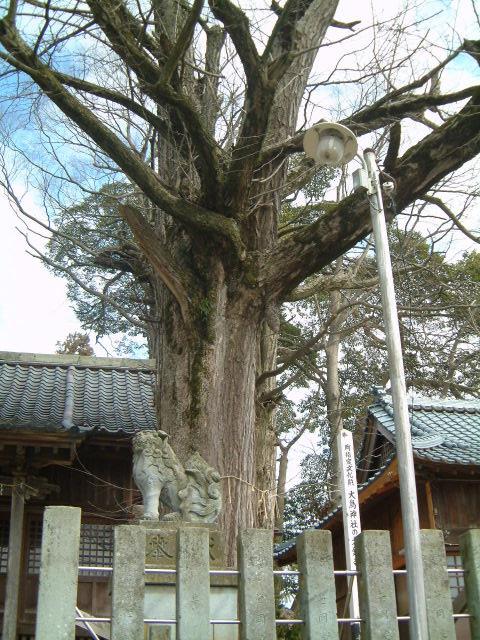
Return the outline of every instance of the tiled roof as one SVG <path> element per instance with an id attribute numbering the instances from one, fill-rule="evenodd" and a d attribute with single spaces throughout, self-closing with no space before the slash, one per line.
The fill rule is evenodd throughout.
<path id="1" fill-rule="evenodd" d="M 365 482 L 358 485 L 358 489 L 359 495 L 368 487 L 385 471 L 392 461 L 395 455 L 392 453 L 381 467 Z M 296 546 L 296 538 L 280 543 L 274 547 L 274 555 L 275 560 L 280 560 Z M 339 505 L 324 515 L 314 527 L 316 529 L 322 529 L 329 524 L 330 521 L 342 510 L 342 506 Z"/>
<path id="2" fill-rule="evenodd" d="M 416 459 L 447 464 L 466 465 L 480 465 L 480 400 L 437 400 L 417 396 L 409 400 L 409 409 L 414 455 Z M 394 444 L 395 434 L 391 396 L 375 388 L 377 402 L 369 407 L 368 411 L 377 421 L 382 433 Z M 274 558 L 281 561 L 296 547 L 296 538 L 276 545 L 274 552 Z M 359 494 L 374 482 L 385 470 L 395 456 L 394 451 L 379 469 L 364 483 L 358 486 Z M 341 511 L 342 507 L 338 506 L 327 514 L 314 527 L 322 530 Z"/>
<path id="3" fill-rule="evenodd" d="M 439 400 L 417 396 L 409 399 L 409 409 L 414 455 L 416 459 L 448 464 L 467 465 L 480 465 L 480 400 Z M 376 389 L 377 402 L 368 408 L 369 414 L 375 418 L 382 433 L 394 444 L 395 435 L 392 404 L 391 397 L 380 390 Z"/>
<path id="4" fill-rule="evenodd" d="M 101 358 L 72 355 L 49 355 L 0 352 L 0 429 L 39 429 L 43 431 L 70 431 L 83 432 L 100 431 L 114 433 L 122 432 L 129 434 L 145 429 L 154 429 L 156 422 L 153 400 L 155 365 L 154 360 L 140 360 L 113 358 Z"/>

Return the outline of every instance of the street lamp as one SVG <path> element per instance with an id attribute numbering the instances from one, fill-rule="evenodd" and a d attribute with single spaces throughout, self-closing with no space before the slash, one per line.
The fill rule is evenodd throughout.
<path id="1" fill-rule="evenodd" d="M 332 166 L 338 166 L 349 163 L 356 155 L 358 148 L 358 143 L 356 137 L 347 127 L 335 123 L 323 122 L 308 130 L 303 139 L 303 144 L 306 155 L 314 159 L 317 164 Z"/>
<path id="2" fill-rule="evenodd" d="M 410 627 L 412 640 L 428 640 L 428 633 L 423 566 L 421 551 L 419 518 L 413 455 L 403 361 L 393 278 L 383 203 L 380 175 L 374 151 L 367 148 L 363 153 L 362 168 L 354 172 L 354 188 L 366 187 L 368 194 L 379 276 L 388 355 L 395 428 L 395 439 L 397 451 L 407 573 L 408 594 L 410 613 Z M 355 157 L 358 145 L 354 134 L 343 125 L 324 122 L 307 131 L 304 138 L 304 152 L 317 163 L 333 166 L 345 164 Z"/>

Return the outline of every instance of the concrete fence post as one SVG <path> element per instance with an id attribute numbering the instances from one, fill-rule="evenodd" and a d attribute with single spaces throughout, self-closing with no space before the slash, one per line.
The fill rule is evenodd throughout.
<path id="1" fill-rule="evenodd" d="M 471 636 L 472 640 L 480 640 L 480 530 L 476 529 L 472 529 L 463 534 L 460 538 L 460 545 L 463 562 L 465 584 L 465 588 L 467 603 L 467 611 L 471 614 L 470 623 Z"/>
<path id="2" fill-rule="evenodd" d="M 358 535 L 355 541 L 357 567 L 360 572 L 358 581 L 359 591 L 360 609 L 362 620 L 362 640 L 398 640 L 399 636 L 398 628 L 395 589 L 392 568 L 392 562 L 389 531 L 381 531 L 367 530 Z"/>
<path id="3" fill-rule="evenodd" d="M 176 588 L 176 609 L 177 627 L 176 636 L 177 640 L 207 640 L 210 636 L 210 587 L 209 564 L 210 560 L 209 551 L 209 532 L 208 528 L 192 527 L 180 527 L 177 533 L 177 565 Z"/>
<path id="4" fill-rule="evenodd" d="M 427 620 L 430 640 L 455 640 L 456 636 L 453 614 L 446 560 L 445 545 L 442 531 L 436 530 L 421 530 L 421 545 L 426 591 Z"/>
<path id="5" fill-rule="evenodd" d="M 300 574 L 299 585 L 301 618 L 305 621 L 302 627 L 302 637 L 306 640 L 338 640 L 338 630 L 336 606 L 336 597 L 332 547 L 330 531 L 315 531 L 304 531 L 297 539 L 297 550 L 298 566 Z"/>
<path id="6" fill-rule="evenodd" d="M 276 634 L 273 565 L 273 536 L 271 530 L 260 530 L 250 529 L 240 533 L 238 541 L 238 560 L 240 575 L 238 595 L 239 599 L 240 635 L 241 640 L 276 640 Z"/>
<path id="7" fill-rule="evenodd" d="M 43 521 L 40 576 L 35 638 L 39 640 L 72 640 L 75 636 L 76 601 L 77 595 L 81 509 L 74 507 L 46 506 Z"/>
<path id="8" fill-rule="evenodd" d="M 112 610 L 111 637 L 116 640 L 138 640 L 144 637 L 145 548 L 145 530 L 142 526 L 130 525 L 117 525 L 114 530 L 114 550 L 112 588 Z"/>

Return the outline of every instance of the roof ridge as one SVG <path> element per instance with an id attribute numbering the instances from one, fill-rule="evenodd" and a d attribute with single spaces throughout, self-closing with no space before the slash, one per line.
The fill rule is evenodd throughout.
<path id="1" fill-rule="evenodd" d="M 467 399 L 449 398 L 442 399 L 438 398 L 411 394 L 407 397 L 408 409 L 436 412 L 434 411 L 442 411 L 475 412 L 480 412 L 480 399 L 476 398 Z M 380 387 L 376 386 L 371 389 L 374 396 L 374 401 L 368 408 L 381 404 L 386 407 L 392 407 L 392 395 Z"/>
<path id="2" fill-rule="evenodd" d="M 91 356 L 85 356 L 74 354 L 44 354 L 17 352 L 0 351 L 0 363 L 28 365 L 31 366 L 67 366 L 85 367 L 101 369 L 142 369 L 155 370 L 156 363 L 154 359 L 115 358 Z"/>

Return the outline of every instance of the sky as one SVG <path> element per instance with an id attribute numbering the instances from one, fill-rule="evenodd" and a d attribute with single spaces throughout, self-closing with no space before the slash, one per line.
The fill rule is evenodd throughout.
<path id="1" fill-rule="evenodd" d="M 14 228 L 20 225 L 6 198 L 0 194 L 0 350 L 13 350 L 52 353 L 55 349 L 56 342 L 65 338 L 70 331 L 82 330 L 66 297 L 66 287 L 64 281 L 52 275 L 38 260 L 27 254 L 24 239 Z M 475 37 L 473 7 L 472 0 L 426 0 L 420 4 L 420 12 L 427 16 L 441 10 L 442 14 L 438 18 L 438 28 L 451 28 L 467 37 Z M 350 0 L 341 0 L 336 15 L 340 20 L 362 19 L 365 25 L 373 8 L 377 16 L 381 16 L 387 6 L 377 0 L 359 0 L 353 4 Z M 473 78 L 471 60 L 458 58 L 452 66 L 450 82 L 462 87 Z M 256 8 L 266 5 L 262 0 L 242 0 L 241 5 Z M 404 3 L 400 0 L 389 0 L 388 11 L 392 12 Z M 98 355 L 105 355 L 105 349 L 98 345 L 93 345 Z"/>
<path id="2" fill-rule="evenodd" d="M 14 227 L 22 226 L 4 195 L 0 195 L 0 350 L 45 353 L 55 352 L 57 341 L 61 341 L 71 332 L 82 330 L 66 296 L 66 282 L 54 276 L 39 261 L 26 252 L 25 240 Z M 421 3 L 421 12 L 426 16 L 442 9 L 442 16 L 438 18 L 438 29 L 447 27 L 466 37 L 477 37 L 472 27 L 475 23 L 471 0 L 427 0 Z M 341 20 L 362 19 L 366 23 L 372 7 L 378 7 L 378 16 L 386 5 L 378 1 L 359 0 L 353 4 L 350 0 L 341 0 L 336 16 Z M 453 87 L 464 86 L 472 80 L 473 62 L 465 56 L 455 61 L 445 79 Z M 296 458 L 314 449 L 314 437 L 304 439 L 297 448 Z M 98 344 L 91 343 L 97 355 L 106 355 L 105 348 Z M 403 4 L 400 0 L 391 0 L 388 4 L 389 11 Z M 261 4 L 264 8 L 266 3 L 250 0 L 248 5 L 256 8 Z M 298 473 L 298 465 L 294 464 L 291 475 L 291 482 Z M 34 210 L 35 204 L 32 197 L 29 203 Z"/>
<path id="3" fill-rule="evenodd" d="M 70 332 L 80 330 L 80 325 L 66 298 L 66 284 L 64 280 L 55 277 L 36 259 L 26 252 L 25 240 L 15 228 L 22 226 L 12 210 L 6 196 L 0 196 L 0 350 L 45 353 L 54 353 L 57 341 L 63 340 Z"/>

